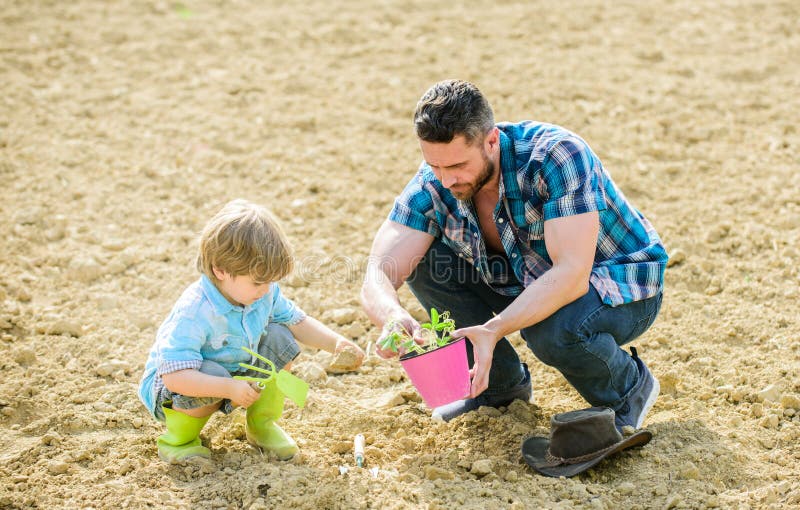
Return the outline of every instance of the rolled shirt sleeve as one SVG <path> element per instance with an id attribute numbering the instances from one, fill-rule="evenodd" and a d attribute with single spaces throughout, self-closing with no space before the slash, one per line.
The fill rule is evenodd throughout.
<path id="1" fill-rule="evenodd" d="M 543 176 L 549 195 L 543 207 L 543 215 L 545 220 L 607 209 L 604 189 L 602 167 L 582 140 L 576 137 L 568 137 L 555 143 L 543 165 Z"/>
<path id="2" fill-rule="evenodd" d="M 199 370 L 202 365 L 202 361 L 194 360 L 188 361 L 162 361 L 159 366 L 156 374 L 160 376 L 178 371 L 189 369 L 194 369 Z"/>
<path id="3" fill-rule="evenodd" d="M 441 237 L 441 229 L 436 221 L 433 202 L 430 192 L 424 188 L 424 169 L 427 168 L 424 164 L 406 186 L 401 194 L 396 198 L 388 219 L 392 221 L 419 231 L 424 232 L 436 238 Z"/>

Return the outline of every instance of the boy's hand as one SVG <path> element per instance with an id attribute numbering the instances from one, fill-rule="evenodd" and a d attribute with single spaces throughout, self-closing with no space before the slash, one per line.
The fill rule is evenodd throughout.
<path id="1" fill-rule="evenodd" d="M 239 406 L 246 408 L 253 404 L 260 397 L 260 392 L 254 389 L 249 382 L 243 380 L 231 379 L 230 389 L 228 395 L 228 397 L 235 406 Z"/>
<path id="2" fill-rule="evenodd" d="M 357 370 L 361 365 L 365 355 L 362 349 L 353 342 L 343 337 L 339 337 L 336 342 L 336 346 L 334 352 L 334 357 L 327 370 L 334 373 L 347 372 Z"/>

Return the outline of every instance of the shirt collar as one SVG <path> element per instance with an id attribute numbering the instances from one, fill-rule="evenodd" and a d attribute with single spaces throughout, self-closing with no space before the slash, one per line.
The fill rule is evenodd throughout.
<path id="1" fill-rule="evenodd" d="M 230 303 L 207 276 L 204 273 L 201 277 L 201 287 L 206 297 L 212 305 L 218 314 L 223 315 L 233 310 L 241 310 L 241 308 Z"/>
<path id="2" fill-rule="evenodd" d="M 517 177 L 516 159 L 513 144 L 513 140 L 500 129 L 499 133 L 501 153 L 500 161 L 501 171 L 501 180 L 500 184 L 501 198 L 505 197 L 518 199 L 522 198 L 521 191 L 518 184 Z"/>

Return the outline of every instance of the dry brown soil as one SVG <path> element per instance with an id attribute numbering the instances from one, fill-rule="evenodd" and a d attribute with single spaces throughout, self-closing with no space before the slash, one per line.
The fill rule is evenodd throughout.
<path id="1" fill-rule="evenodd" d="M 800 507 L 800 327 L 797 320 L 800 250 L 800 4 L 794 0 L 766 2 L 728 0 L 447 2 L 409 1 L 205 2 L 1 1 L 0 10 L 0 273 L 0 508 L 777 508 Z M 184 287 L 197 276 L 193 266 L 196 233 L 222 203 L 239 196 L 266 204 L 281 217 L 295 244 L 301 266 L 282 288 L 303 307 L 364 347 L 378 335 L 358 306 L 357 295 L 372 236 L 421 158 L 409 120 L 417 99 L 432 82 L 453 77 L 472 80 L 491 98 L 498 121 L 530 119 L 559 123 L 581 134 L 594 148 L 625 193 L 653 222 L 671 253 L 662 316 L 635 345 L 662 383 L 663 392 L 647 422 L 656 437 L 643 449 L 625 452 L 575 479 L 550 479 L 535 474 L 522 462 L 518 445 L 529 434 L 546 433 L 551 415 L 585 405 L 560 375 L 540 363 L 513 337 L 533 373 L 535 400 L 442 423 L 433 421 L 397 362 L 370 358 L 359 373 L 327 374 L 325 353 L 303 352 L 296 367 L 313 386 L 307 408 L 289 407 L 281 423 L 301 444 L 302 453 L 286 464 L 263 456 L 243 440 L 242 414 L 214 417 L 201 436 L 214 453 L 210 462 L 170 467 L 156 456 L 155 439 L 162 429 L 139 404 L 135 392 L 154 331 Z M 367 469 L 353 468 L 352 439 L 359 431 L 366 436 Z M 402 298 L 420 314 L 406 290 Z"/>

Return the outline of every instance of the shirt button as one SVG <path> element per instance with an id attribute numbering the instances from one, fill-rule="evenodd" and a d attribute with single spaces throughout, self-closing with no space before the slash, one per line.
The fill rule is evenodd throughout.
<path id="1" fill-rule="evenodd" d="M 504 222 L 503 218 L 499 218 L 498 220 L 499 221 L 497 222 L 502 224 Z"/>
<path id="2" fill-rule="evenodd" d="M 515 254 L 514 252 L 512 255 L 512 258 L 516 258 L 517 256 L 516 252 Z"/>

